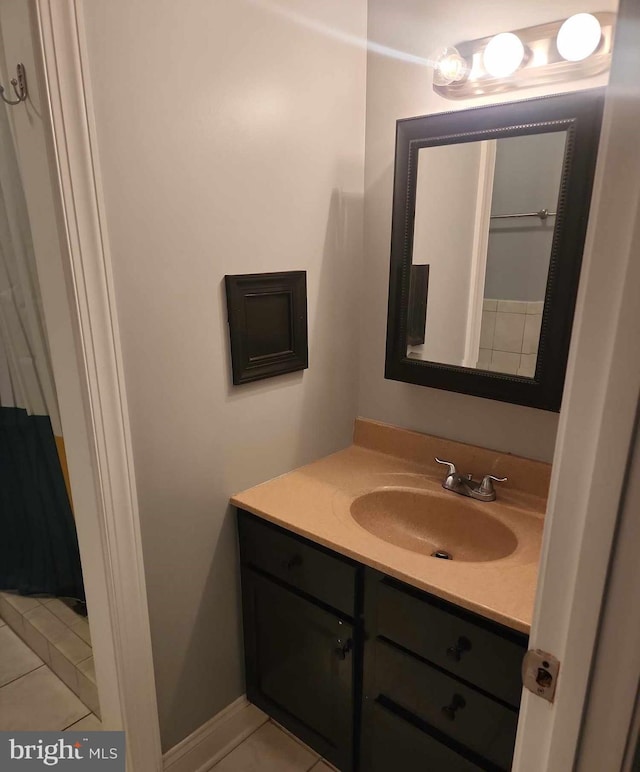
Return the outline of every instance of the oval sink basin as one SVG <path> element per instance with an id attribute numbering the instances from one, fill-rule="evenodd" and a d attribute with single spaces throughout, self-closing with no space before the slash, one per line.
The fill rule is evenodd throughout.
<path id="1" fill-rule="evenodd" d="M 362 495 L 352 502 L 350 512 L 355 521 L 372 534 L 390 543 L 428 556 L 437 551 L 445 551 L 455 561 L 480 562 L 497 560 L 508 556 L 516 549 L 518 542 L 513 531 L 493 516 L 480 510 L 483 504 L 470 504 L 469 500 L 454 494 L 449 498 L 407 489 L 381 489 Z"/>

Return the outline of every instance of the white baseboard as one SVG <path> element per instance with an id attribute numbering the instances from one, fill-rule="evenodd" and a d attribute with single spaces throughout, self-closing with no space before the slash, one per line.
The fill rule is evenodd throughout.
<path id="1" fill-rule="evenodd" d="M 163 765 L 165 772 L 208 772 L 212 766 L 225 756 L 258 728 L 268 720 L 268 716 L 253 705 L 243 695 L 163 755 Z"/>

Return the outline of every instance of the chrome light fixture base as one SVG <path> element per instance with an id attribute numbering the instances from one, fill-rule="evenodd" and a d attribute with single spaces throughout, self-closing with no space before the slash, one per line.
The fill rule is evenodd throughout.
<path id="1" fill-rule="evenodd" d="M 515 90 L 569 81 L 594 76 L 607 71 L 610 66 L 616 14 L 611 12 L 593 12 L 592 14 L 601 24 L 602 38 L 594 53 L 580 61 L 568 61 L 559 54 L 556 42 L 559 31 L 566 19 L 512 31 L 524 45 L 526 55 L 520 68 L 507 77 L 494 77 L 487 72 L 483 61 L 484 51 L 495 35 L 455 44 L 455 48 L 468 65 L 467 76 L 462 80 L 444 85 L 433 84 L 434 91 L 447 99 L 467 99 L 479 96 L 503 93 Z"/>

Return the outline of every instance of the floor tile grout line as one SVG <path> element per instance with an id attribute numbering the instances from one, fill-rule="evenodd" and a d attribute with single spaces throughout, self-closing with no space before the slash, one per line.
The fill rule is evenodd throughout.
<path id="1" fill-rule="evenodd" d="M 41 662 L 41 664 L 29 671 L 28 671 L 0 686 L 0 693 L 4 687 L 15 683 L 23 678 L 32 674 L 38 670 L 45 668 L 48 671 L 68 689 L 77 699 L 87 711 L 87 713 L 78 718 L 69 725 L 70 726 L 74 723 L 76 723 L 89 715 L 94 714 L 94 711 L 81 700 L 77 692 L 72 689 L 53 669 L 47 662 Z M 69 727 L 65 727 L 64 729 L 56 731 L 64 731 Z"/>
<path id="2" fill-rule="evenodd" d="M 258 731 L 266 725 L 269 721 L 269 719 L 257 727 L 252 731 L 239 743 L 231 749 L 225 754 L 216 761 L 206 772 L 213 772 L 216 766 L 226 758 Z"/>
<path id="3" fill-rule="evenodd" d="M 75 724 L 91 715 L 92 715 L 92 711 L 87 708 L 88 712 L 88 713 L 74 721 L 70 724 L 59 731 L 66 731 Z"/>
<path id="4" fill-rule="evenodd" d="M 81 624 L 86 624 L 88 627 L 88 617 L 77 614 L 77 618 L 72 625 L 62 618 L 61 618 L 51 610 L 47 609 L 58 621 L 70 630 L 77 634 L 73 628 Z M 57 597 L 51 597 L 45 596 L 47 601 L 31 596 L 17 596 L 20 597 L 27 597 L 31 598 L 39 603 L 41 607 L 46 607 L 54 601 L 58 601 L 63 602 Z M 38 609 L 37 607 L 31 608 L 25 611 L 18 608 L 7 599 L 6 600 L 7 604 L 11 607 L 12 610 L 24 619 L 26 615 Z M 0 593 L 0 598 L 1 600 L 2 593 Z"/>
<path id="5" fill-rule="evenodd" d="M 76 633 L 72 626 L 69 626 L 60 620 L 57 621 L 59 621 L 64 625 L 67 631 L 71 633 L 77 638 L 88 646 L 92 646 L 86 642 L 83 638 Z"/>
<path id="6" fill-rule="evenodd" d="M 91 689 L 97 689 L 97 682 L 79 667 L 80 662 L 85 662 L 93 657 L 92 646 L 79 636 L 64 623 L 59 620 L 67 630 L 72 631 L 79 640 L 91 650 L 91 654 L 79 662 L 74 662 L 58 647 L 57 642 L 52 640 L 42 631 L 32 624 L 26 615 L 17 611 L 22 621 L 22 629 L 18 631 L 10 625 L 8 626 L 24 645 L 42 660 L 42 658 L 27 639 L 25 632 L 26 626 L 42 638 L 47 650 L 47 656 L 43 663 L 84 705 L 87 709 L 91 710 L 80 696 L 80 685 L 74 689 L 58 672 L 53 666 L 53 650 L 76 671 L 78 680 L 83 675 Z M 21 676 L 7 683 L 18 680 Z"/>
<path id="7" fill-rule="evenodd" d="M 51 658 L 51 645 L 73 665 L 77 667 L 78 663 L 73 663 L 57 645 L 58 641 L 63 639 L 54 640 L 50 639 L 47 635 L 32 623 L 26 615 L 22 615 L 23 627 L 28 624 L 30 628 L 38 633 L 47 643 L 49 652 L 49 658 Z M 80 661 L 85 661 L 93 656 L 92 645 L 80 636 L 70 627 L 61 622 L 65 627 L 67 631 L 72 633 L 75 638 L 76 638 L 86 646 L 91 649 L 92 653 Z M 21 634 L 10 625 L 7 626 L 33 651 L 31 646 Z"/>
<path id="8" fill-rule="evenodd" d="M 18 606 L 14 605 L 11 601 L 6 598 L 5 599 L 10 608 L 20 615 L 23 616 L 30 611 L 36 610 L 37 606 L 32 607 L 28 609 L 28 611 L 21 610 Z M 42 606 L 44 605 L 38 599 L 38 605 Z M 27 596 L 18 596 L 21 597 L 29 597 Z"/>
<path id="9" fill-rule="evenodd" d="M 24 677 L 31 674 L 37 670 L 41 669 L 43 667 L 48 667 L 47 663 L 43 662 L 31 670 L 16 677 L 1 686 L 0 689 L 1 690 L 10 685 L 14 683 Z"/>
<path id="10" fill-rule="evenodd" d="M 315 756 L 314 764 L 323 758 L 316 752 L 312 749 L 306 744 L 287 729 L 279 724 L 273 718 L 269 718 L 269 722 L 271 723 L 300 746 Z"/>
<path id="11" fill-rule="evenodd" d="M 50 667 L 50 665 L 52 658 L 52 650 L 51 652 L 52 645 L 51 641 L 45 636 L 43 636 L 45 640 L 47 648 L 48 654 L 48 658 L 47 663 Z"/>

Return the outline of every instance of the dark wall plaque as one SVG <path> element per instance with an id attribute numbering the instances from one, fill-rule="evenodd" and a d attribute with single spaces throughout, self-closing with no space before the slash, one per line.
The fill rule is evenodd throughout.
<path id="1" fill-rule="evenodd" d="M 233 384 L 239 384 L 308 368 L 306 273 L 302 271 L 287 272 L 225 276 L 233 376 Z"/>

